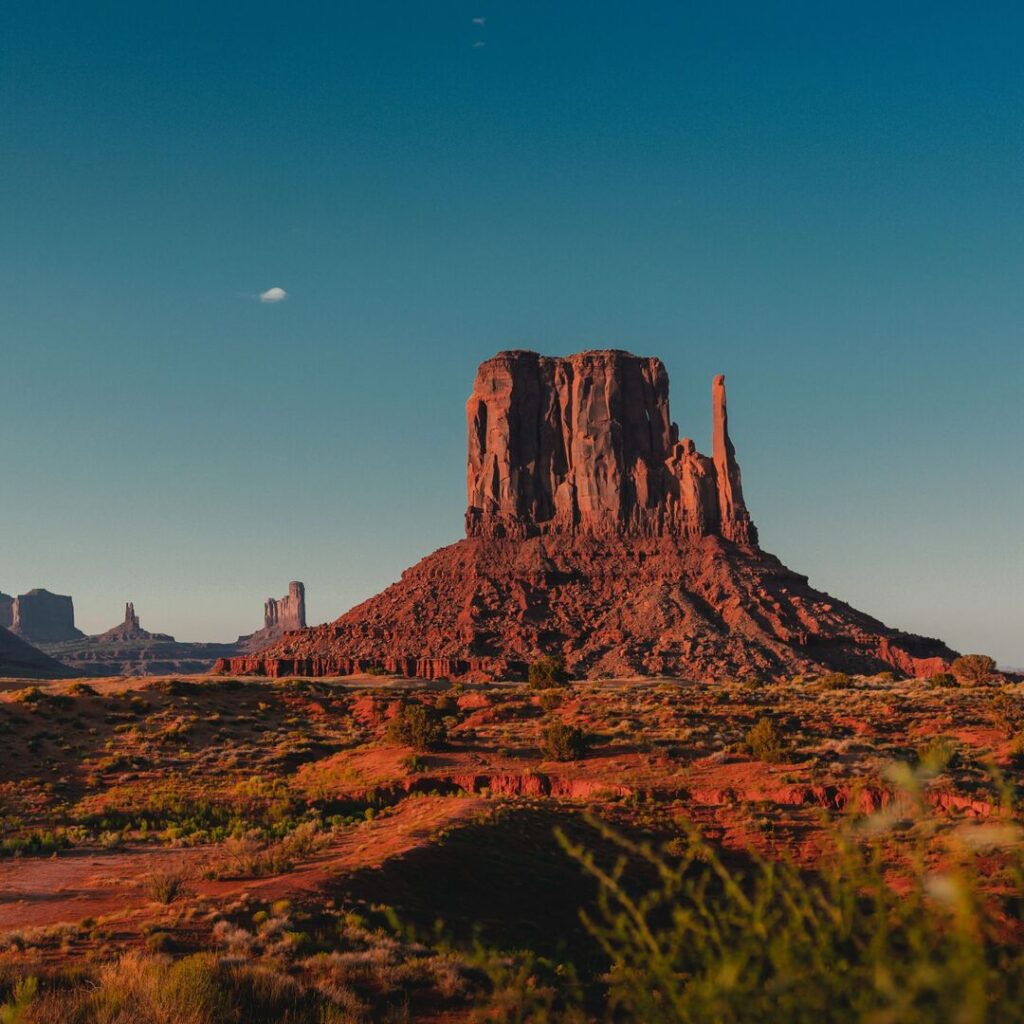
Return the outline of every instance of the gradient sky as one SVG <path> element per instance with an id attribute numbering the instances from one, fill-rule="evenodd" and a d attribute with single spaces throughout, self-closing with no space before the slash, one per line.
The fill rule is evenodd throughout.
<path id="1" fill-rule="evenodd" d="M 36 585 L 74 595 L 79 626 L 93 632 L 114 624 L 131 598 L 145 626 L 187 639 L 227 639 L 261 625 L 262 599 L 304 579 L 311 621 L 328 620 L 389 583 L 420 556 L 461 536 L 465 493 L 464 403 L 478 362 L 505 347 L 530 347 L 553 355 L 606 345 L 663 357 L 671 376 L 674 419 L 708 451 L 711 375 L 727 373 L 732 431 L 761 542 L 820 587 L 892 623 L 1024 666 L 1024 471 L 1024 61 L 1024 10 L 1019 3 L 650 3 L 427 0 L 329 4 L 67 3 L 7 2 L 0 46 L 0 590 L 16 594 Z M 262 304 L 256 296 L 273 286 L 287 290 L 286 301 Z"/>

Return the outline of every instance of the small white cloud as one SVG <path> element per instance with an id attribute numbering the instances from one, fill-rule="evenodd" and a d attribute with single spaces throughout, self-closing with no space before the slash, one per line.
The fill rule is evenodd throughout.
<path id="1" fill-rule="evenodd" d="M 263 303 L 278 303 L 285 300 L 289 294 L 282 288 L 275 286 L 259 294 L 259 300 Z"/>
<path id="2" fill-rule="evenodd" d="M 472 44 L 473 48 L 482 48 L 486 46 L 485 41 L 477 40 Z"/>
<path id="3" fill-rule="evenodd" d="M 482 27 L 486 24 L 486 17 L 476 17 L 472 19 L 472 24 Z"/>

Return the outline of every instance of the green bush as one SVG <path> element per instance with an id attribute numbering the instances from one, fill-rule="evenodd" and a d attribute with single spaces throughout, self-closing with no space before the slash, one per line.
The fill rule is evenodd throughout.
<path id="1" fill-rule="evenodd" d="M 953 661 L 950 667 L 952 673 L 961 686 L 971 686 L 982 685 L 990 681 L 996 670 L 996 663 L 990 656 L 977 654 L 972 654 L 959 657 Z"/>
<path id="2" fill-rule="evenodd" d="M 939 672 L 932 675 L 929 679 L 930 685 L 941 688 L 952 688 L 958 685 L 956 677 L 948 672 Z"/>
<path id="3" fill-rule="evenodd" d="M 684 822 L 672 857 L 632 841 L 590 818 L 611 851 L 600 856 L 560 834 L 561 844 L 599 884 L 597 908 L 583 914 L 584 925 L 610 960 L 605 1019 L 656 1024 L 986 1024 L 1023 1020 L 1024 949 L 1014 932 L 997 923 L 1007 912 L 1016 922 L 1022 864 L 1019 851 L 1010 853 L 1006 871 L 1016 884 L 1004 897 L 979 891 L 976 844 L 953 837 L 936 871 L 935 824 L 924 819 L 911 838 L 898 884 L 894 884 L 892 860 L 883 855 L 891 833 L 867 841 L 858 821 L 834 828 L 829 854 L 812 873 L 787 860 L 772 860 L 751 852 L 741 862 L 704 840 L 697 825 Z"/>
<path id="4" fill-rule="evenodd" d="M 531 687 L 539 689 L 545 689 L 566 684 L 570 678 L 562 658 L 551 656 L 544 656 L 531 663 L 528 670 L 528 682 Z"/>
<path id="5" fill-rule="evenodd" d="M 412 747 L 416 751 L 426 751 L 438 749 L 444 746 L 447 741 L 447 730 L 440 714 L 433 708 L 416 703 L 402 706 L 397 715 L 388 722 L 386 733 L 388 739 L 392 742 Z"/>
<path id="6" fill-rule="evenodd" d="M 788 746 L 770 718 L 762 717 L 746 734 L 744 740 L 745 747 L 755 758 L 767 762 L 776 762 L 785 760 L 788 750 Z"/>
<path id="7" fill-rule="evenodd" d="M 543 733 L 542 744 L 542 751 L 548 759 L 559 761 L 577 760 L 584 757 L 589 747 L 589 740 L 581 729 L 561 722 L 553 722 L 546 727 Z"/>

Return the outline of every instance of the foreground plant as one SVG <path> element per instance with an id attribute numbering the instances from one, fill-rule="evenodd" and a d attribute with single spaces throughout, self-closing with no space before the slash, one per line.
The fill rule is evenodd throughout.
<path id="1" fill-rule="evenodd" d="M 604 866 L 590 850 L 560 835 L 563 846 L 599 884 L 597 908 L 582 915 L 584 924 L 611 962 L 607 1000 L 608 1019 L 664 1024 L 820 1024 L 974 1024 L 1024 1020 L 1024 953 L 1020 941 L 1019 896 L 1024 879 L 1018 854 L 1004 870 L 1014 881 L 1004 900 L 980 890 L 974 851 L 1013 836 L 995 826 L 970 828 L 943 852 L 947 865 L 939 871 L 926 866 L 934 829 L 924 822 L 907 857 L 909 868 L 893 876 L 878 839 L 867 840 L 847 825 L 835 831 L 835 850 L 814 873 L 752 854 L 740 867 L 730 862 L 691 825 L 684 825 L 685 853 L 675 861 L 591 819 L 602 838 L 620 851 L 613 864 Z M 656 876 L 657 884 L 639 895 L 631 880 L 638 871 Z"/>

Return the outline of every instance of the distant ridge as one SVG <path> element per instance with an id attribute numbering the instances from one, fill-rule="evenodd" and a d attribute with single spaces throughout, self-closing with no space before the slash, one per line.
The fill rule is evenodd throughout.
<path id="1" fill-rule="evenodd" d="M 10 677 L 40 679 L 47 678 L 73 678 L 76 674 L 73 670 L 34 647 L 4 628 L 0 626 L 0 677 Z"/>

